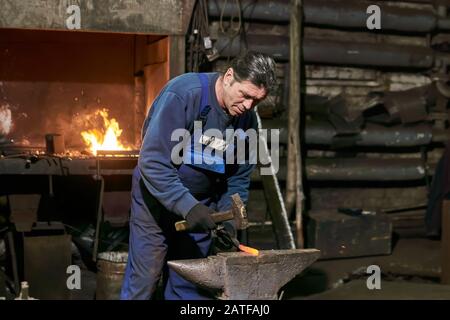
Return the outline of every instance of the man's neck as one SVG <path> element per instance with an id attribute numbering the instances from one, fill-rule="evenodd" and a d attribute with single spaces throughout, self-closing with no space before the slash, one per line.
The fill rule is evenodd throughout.
<path id="1" fill-rule="evenodd" d="M 215 84 L 215 91 L 217 100 L 220 106 L 226 111 L 226 110 L 223 99 L 223 76 L 219 76 Z"/>

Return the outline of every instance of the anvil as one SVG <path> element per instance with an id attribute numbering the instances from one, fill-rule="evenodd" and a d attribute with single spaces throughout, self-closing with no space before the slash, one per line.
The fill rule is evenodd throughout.
<path id="1" fill-rule="evenodd" d="M 320 251 L 316 249 L 290 249 L 288 250 L 262 250 L 258 256 L 254 256 L 241 252 L 227 252 L 201 259 L 174 260 L 168 262 L 169 267 L 189 281 L 201 287 L 223 292 L 218 299 L 243 300 L 276 300 L 278 296 L 278 290 L 320 257 Z"/>

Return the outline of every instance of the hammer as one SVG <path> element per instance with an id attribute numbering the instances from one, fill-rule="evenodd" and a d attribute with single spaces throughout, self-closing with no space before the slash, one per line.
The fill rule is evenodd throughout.
<path id="1" fill-rule="evenodd" d="M 248 226 L 248 220 L 246 210 L 244 204 L 238 193 L 231 195 L 232 205 L 231 209 L 226 211 L 213 213 L 211 216 L 214 222 L 218 223 L 230 220 L 234 220 L 237 230 L 245 230 Z M 189 229 L 189 226 L 186 220 L 182 220 L 175 223 L 175 227 L 176 231 L 185 231 Z"/>

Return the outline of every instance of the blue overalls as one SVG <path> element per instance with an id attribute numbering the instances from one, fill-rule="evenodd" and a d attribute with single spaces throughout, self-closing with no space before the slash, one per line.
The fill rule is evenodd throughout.
<path id="1" fill-rule="evenodd" d="M 154 197 L 149 192 L 142 181 L 138 167 L 133 172 L 132 185 L 132 194 L 130 224 L 129 253 L 121 295 L 121 299 L 137 299 L 141 300 L 150 299 L 155 291 L 162 274 L 164 275 L 165 290 L 164 295 L 165 299 L 173 300 L 177 299 L 190 300 L 211 299 L 211 295 L 187 281 L 171 270 L 167 268 L 166 261 L 184 259 L 203 258 L 208 255 L 211 245 L 211 233 L 198 233 L 176 232 L 174 226 L 175 222 L 181 220 L 179 216 L 169 211 Z M 218 178 L 222 169 L 215 167 L 216 173 L 210 172 L 202 165 L 202 169 L 196 168 L 192 165 L 182 165 L 177 169 L 181 180 L 197 200 L 215 209 L 215 199 L 214 195 L 217 191 L 212 187 L 219 187 Z M 201 105 L 199 119 L 204 123 L 210 108 L 208 101 L 208 80 L 206 75 L 199 74 L 202 87 Z"/>

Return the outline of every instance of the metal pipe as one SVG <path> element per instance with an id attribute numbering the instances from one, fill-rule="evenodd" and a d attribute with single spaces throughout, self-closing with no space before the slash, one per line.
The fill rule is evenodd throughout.
<path id="1" fill-rule="evenodd" d="M 322 158 L 320 159 L 306 159 L 306 166 L 307 176 L 309 180 L 320 181 L 394 181 L 419 180 L 425 178 L 425 169 L 421 159 L 358 159 L 354 158 L 348 159 L 332 159 Z"/>
<path id="2" fill-rule="evenodd" d="M 360 134 L 355 140 L 355 145 L 367 147 L 373 146 L 388 147 L 408 147 L 426 145 L 430 143 L 432 139 L 432 132 L 430 127 L 426 125 L 420 125 L 413 127 L 395 126 L 397 127 L 386 127 L 378 125 L 368 124 L 365 129 L 362 130 Z M 306 128 L 306 139 L 309 144 L 318 145 L 331 145 L 336 134 L 335 128 L 330 124 L 324 122 L 322 123 L 313 122 L 311 125 Z"/>
<path id="3" fill-rule="evenodd" d="M 449 140 L 450 136 L 446 131 L 431 128 L 431 126 L 425 124 L 421 124 L 413 126 L 397 126 L 389 127 L 373 124 L 367 124 L 365 128 L 361 131 L 360 135 L 355 138 L 354 146 L 365 147 L 411 147 L 427 145 L 433 142 L 444 142 Z M 309 145 L 331 145 L 337 133 L 331 123 L 323 121 L 307 121 L 305 128 L 305 142 Z M 287 131 L 285 122 L 276 120 L 264 121 L 264 129 L 280 129 L 279 141 L 284 144 L 287 143 Z M 270 138 L 270 133 L 267 137 Z"/>
<path id="4" fill-rule="evenodd" d="M 241 0 L 242 18 L 249 20 L 260 20 L 274 22 L 288 22 L 290 17 L 290 9 L 289 0 L 261 0 L 257 1 L 247 0 Z M 238 9 L 234 2 L 229 1 L 227 6 L 227 0 L 215 0 L 213 1 L 208 1 L 208 12 L 210 17 L 215 18 L 220 18 L 221 14 L 224 17 L 228 18 L 232 16 L 237 16 L 237 11 Z"/>
<path id="5" fill-rule="evenodd" d="M 267 36 L 257 35 L 246 35 L 248 49 L 265 53 L 270 55 L 279 60 L 289 60 L 289 37 L 284 37 L 268 35 Z M 245 44 L 238 37 L 231 39 L 223 37 L 219 37 L 216 42 L 215 45 L 221 56 L 235 56 L 239 54 L 241 49 L 245 47 Z"/>
<path id="6" fill-rule="evenodd" d="M 396 181 L 413 181 L 425 178 L 426 172 L 422 159 L 383 159 L 361 158 L 310 158 L 305 160 L 306 174 L 307 181 L 381 181 L 385 182 Z M 286 181 L 286 165 L 281 163 L 277 175 L 278 179 L 282 181 Z M 251 177 L 253 181 L 260 181 L 259 170 L 255 170 Z"/>
<path id="7" fill-rule="evenodd" d="M 429 68 L 433 66 L 434 62 L 434 53 L 430 48 L 415 46 L 410 46 L 387 44 L 381 45 L 377 43 L 359 43 L 306 38 L 303 42 L 303 58 L 306 63 L 328 64 L 354 66 L 372 66 L 395 67 Z M 289 54 L 289 38 L 285 37 L 266 35 L 247 35 L 246 40 L 249 50 L 260 51 L 271 55 L 278 60 L 288 60 Z M 244 45 L 238 37 L 232 40 L 227 38 L 221 37 L 216 41 L 216 46 L 222 56 L 235 56 L 239 54 L 242 46 Z"/>
<path id="8" fill-rule="evenodd" d="M 372 66 L 429 68 L 433 66 L 434 60 L 434 55 L 432 50 L 428 48 L 416 46 L 404 46 L 388 44 L 382 44 L 343 42 L 324 40 L 310 40 L 305 40 L 304 51 L 305 60 L 310 63 L 328 63 L 344 65 L 363 65 Z"/>
<path id="9" fill-rule="evenodd" d="M 369 6 L 375 4 L 381 8 L 382 16 L 382 29 L 387 30 L 407 32 L 419 32 L 424 33 L 432 31 L 439 27 L 447 27 L 445 21 L 438 21 L 438 18 L 431 8 L 408 8 L 392 6 L 382 3 L 378 3 L 356 0 L 351 1 L 331 0 L 304 0 L 304 21 L 306 25 L 316 25 L 343 28 L 355 28 L 366 29 L 366 22 L 369 15 L 365 12 Z M 290 9 L 288 0 L 275 1 L 271 0 L 241 0 L 241 5 L 243 18 L 247 20 L 267 21 L 272 22 L 285 23 L 289 22 Z M 238 9 L 234 2 L 223 0 L 208 1 L 209 15 L 213 18 L 227 18 L 237 15 Z"/>
<path id="10" fill-rule="evenodd" d="M 420 32 L 424 33 L 429 32 L 435 29 L 437 24 L 437 18 L 431 9 L 426 9 L 402 8 L 379 3 L 370 2 L 355 0 L 357 1 L 325 0 L 310 0 L 305 2 L 305 24 L 320 25 L 342 28 L 357 28 L 366 29 L 366 22 L 369 15 L 365 12 L 369 6 L 375 4 L 379 6 L 382 14 L 381 23 L 382 30 L 387 30 L 407 32 Z"/>

